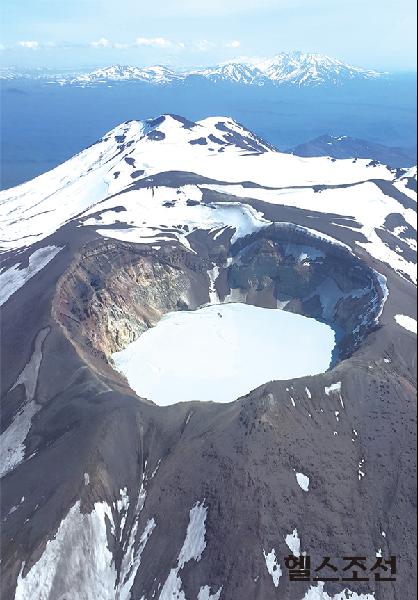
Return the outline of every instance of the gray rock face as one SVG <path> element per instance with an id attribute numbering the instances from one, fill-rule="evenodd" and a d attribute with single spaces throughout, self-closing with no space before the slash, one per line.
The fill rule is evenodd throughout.
<path id="1" fill-rule="evenodd" d="M 157 243 L 139 244 L 104 237 L 75 217 L 41 243 L 61 248 L 51 261 L 3 304 L 2 311 L 1 443 L 3 471 L 1 513 L 2 596 L 7 600 L 103 600 L 306 600 L 342 600 L 346 588 L 354 599 L 396 600 L 413 598 L 414 533 L 416 529 L 415 454 L 416 335 L 398 325 L 394 316 L 415 314 L 416 287 L 388 266 L 377 262 L 354 244 L 362 235 L 340 226 L 335 215 L 272 205 L 251 199 L 251 186 L 246 201 L 274 224 L 234 240 L 232 228 L 196 229 L 188 236 L 189 249 L 171 237 Z M 135 395 L 124 378 L 112 368 L 111 353 L 124 348 L 169 311 L 194 309 L 208 303 L 214 293 L 221 303 L 236 299 L 254 305 L 297 312 L 328 323 L 338 332 L 333 367 L 323 375 L 267 383 L 229 404 L 186 402 L 163 408 Z M 378 555 L 398 557 L 397 582 L 334 582 L 325 584 L 325 596 L 316 582 L 290 582 L 284 561 L 298 543 L 317 567 L 324 557 L 365 556 L 370 567 Z M 201 203 L 234 203 L 238 199 L 206 190 Z M 159 178 L 175 190 L 179 179 L 190 180 L 191 174 L 166 173 Z M 313 221 L 323 237 L 307 232 Z M 387 223 L 388 228 L 400 227 L 394 216 Z M 326 234 L 337 236 L 341 244 L 330 242 Z M 306 490 L 296 475 L 308 477 Z M 192 175 L 204 187 L 205 179 Z"/>

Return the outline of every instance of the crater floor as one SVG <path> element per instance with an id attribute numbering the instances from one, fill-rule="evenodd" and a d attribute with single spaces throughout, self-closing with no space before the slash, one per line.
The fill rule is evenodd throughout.
<path id="1" fill-rule="evenodd" d="M 261 308 L 241 303 L 231 303 L 220 305 L 212 305 L 193 311 L 182 311 L 169 313 L 154 327 L 148 330 L 122 351 L 114 354 L 113 359 L 118 370 L 124 374 L 137 394 L 163 406 L 184 401 L 211 401 L 227 403 L 234 400 L 266 382 L 319 374 L 327 370 L 330 365 L 335 341 L 334 331 L 327 325 L 310 318 L 279 310 Z"/>

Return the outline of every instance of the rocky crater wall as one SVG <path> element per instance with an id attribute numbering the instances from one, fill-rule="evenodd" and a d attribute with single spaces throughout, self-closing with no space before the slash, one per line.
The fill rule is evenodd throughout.
<path id="1" fill-rule="evenodd" d="M 336 332 L 335 362 L 348 357 L 358 348 L 369 332 L 376 328 L 385 293 L 384 284 L 377 274 L 347 250 L 291 228 L 273 226 L 246 237 L 231 245 L 229 241 L 206 239 L 206 250 L 193 252 L 164 245 L 158 248 L 142 247 L 122 242 L 97 241 L 84 248 L 60 280 L 53 305 L 53 314 L 80 353 L 100 365 L 112 365 L 111 355 L 127 346 L 160 320 L 164 314 L 178 310 L 192 310 L 210 302 L 240 302 L 298 313 L 328 323 Z"/>

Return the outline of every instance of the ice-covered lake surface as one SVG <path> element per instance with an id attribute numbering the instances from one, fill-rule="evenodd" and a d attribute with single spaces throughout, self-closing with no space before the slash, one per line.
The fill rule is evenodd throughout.
<path id="1" fill-rule="evenodd" d="M 132 389 L 139 395 L 163 406 L 185 401 L 212 401 L 225 403 L 233 401 L 264 383 L 274 380 L 283 380 L 321 373 L 329 368 L 335 343 L 335 332 L 327 325 L 303 316 L 278 310 L 266 309 L 238 303 L 211 305 L 194 311 L 169 313 L 154 327 L 148 330 L 124 350 L 113 355 L 116 368 L 126 376 Z"/>

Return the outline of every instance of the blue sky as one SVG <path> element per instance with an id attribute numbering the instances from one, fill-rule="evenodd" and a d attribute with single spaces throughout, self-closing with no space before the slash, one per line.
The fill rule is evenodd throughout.
<path id="1" fill-rule="evenodd" d="M 239 0 L 85 0 L 2 0 L 0 56 L 2 64 L 22 67 L 87 68 L 117 63 L 138 65 L 165 64 L 180 67 L 208 65 L 242 56 L 270 56 L 282 51 L 299 50 L 325 53 L 356 65 L 386 70 L 416 70 L 416 1 L 412 0 Z"/>

